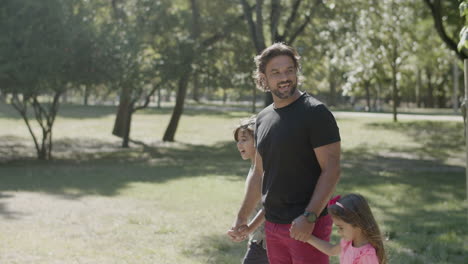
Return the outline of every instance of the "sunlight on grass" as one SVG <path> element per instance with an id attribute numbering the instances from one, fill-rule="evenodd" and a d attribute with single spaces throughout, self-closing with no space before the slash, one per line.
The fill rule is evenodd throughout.
<path id="1" fill-rule="evenodd" d="M 54 153 L 56 160 L 48 162 L 36 162 L 32 141 L 22 120 L 18 118 L 0 118 L 0 153 L 9 157 L 0 164 L 0 216 L 3 220 L 0 235 L 0 263 L 133 263 L 230 264 L 239 263 L 245 251 L 245 243 L 231 243 L 224 233 L 231 225 L 242 198 L 245 176 L 250 165 L 239 158 L 232 137 L 232 130 L 241 118 L 249 116 L 248 112 L 188 111 L 182 118 L 174 143 L 164 143 L 160 140 L 170 117 L 170 109 L 149 109 L 136 114 L 133 121 L 131 137 L 145 144 L 131 144 L 131 149 L 120 149 L 120 139 L 111 135 L 115 111 L 113 107 L 82 107 L 65 105 L 54 127 Z M 386 119 L 340 118 L 338 123 L 342 137 L 342 176 L 336 194 L 359 192 L 367 198 L 386 238 L 385 244 L 392 263 L 464 263 L 468 256 L 465 189 L 463 148 L 457 147 L 464 141 L 461 124 L 453 122 L 409 121 L 394 123 Z M 332 240 L 339 240 L 335 229 Z M 331 263 L 338 264 L 338 258 L 332 258 Z"/>

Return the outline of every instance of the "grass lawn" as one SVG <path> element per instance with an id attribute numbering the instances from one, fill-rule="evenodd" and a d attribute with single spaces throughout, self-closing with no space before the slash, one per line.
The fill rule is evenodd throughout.
<path id="1" fill-rule="evenodd" d="M 145 144 L 133 144 L 130 149 L 119 149 L 120 140 L 110 134 L 114 120 L 115 108 L 100 106 L 85 107 L 66 105 L 61 108 L 54 130 L 54 161 L 36 162 L 32 141 L 22 120 L 6 106 L 0 106 L 0 219 L 2 228 L 0 234 L 0 263 L 109 263 L 206 264 L 239 263 L 245 251 L 246 244 L 230 242 L 224 233 L 230 227 L 242 199 L 244 180 L 249 164 L 241 160 L 233 143 L 232 130 L 240 118 L 250 116 L 248 112 L 227 112 L 211 110 L 187 110 L 180 122 L 175 144 L 160 142 L 171 113 L 169 109 L 149 110 L 135 115 L 131 132 L 132 138 Z M 360 192 L 367 197 L 387 240 L 385 244 L 392 263 L 466 263 L 468 256 L 467 204 L 465 200 L 465 183 L 463 126 L 462 122 L 406 121 L 396 123 L 378 118 L 341 118 L 338 122 L 342 136 L 342 177 L 336 193 Z M 337 258 L 332 258 L 332 263 L 338 263 Z"/>

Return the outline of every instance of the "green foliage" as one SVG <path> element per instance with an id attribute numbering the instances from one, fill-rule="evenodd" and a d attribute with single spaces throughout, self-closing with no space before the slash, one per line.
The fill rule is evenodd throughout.
<path id="1" fill-rule="evenodd" d="M 0 7 L 1 17 L 0 30 L 4 33 L 0 37 L 0 57 L 2 61 L 0 71 L 1 89 L 5 92 L 19 93 L 28 96 L 53 91 L 65 91 L 67 83 L 89 83 L 96 79 L 95 69 L 96 53 L 92 53 L 96 46 L 92 24 L 84 20 L 86 11 L 81 8 L 78 1 L 45 0 L 40 2 L 32 1 L 7 1 Z"/>
<path id="2" fill-rule="evenodd" d="M 458 50 L 468 49 L 468 28 L 466 25 L 468 25 L 468 1 L 462 1 L 460 4 L 459 8 L 460 12 L 460 16 L 463 18 L 465 22 L 465 26 L 464 26 L 460 32 L 460 40 L 457 46 Z"/>
<path id="3" fill-rule="evenodd" d="M 87 18 L 89 13 L 82 5 L 80 1 L 48 0 L 39 2 L 23 0 L 13 1 L 8 0 L 3 2 L 0 8 L 0 29 L 3 33 L 0 37 L 0 91 L 4 94 L 11 95 L 12 106 L 22 115 L 35 144 L 39 159 L 51 159 L 52 143 L 52 129 L 58 109 L 60 96 L 68 90 L 78 88 L 80 84 L 90 84 L 100 81 L 96 71 L 97 60 L 96 41 L 93 25 Z M 36 120 L 41 130 L 42 135 L 39 141 L 35 131 L 29 122 L 28 107 L 33 107 Z"/>

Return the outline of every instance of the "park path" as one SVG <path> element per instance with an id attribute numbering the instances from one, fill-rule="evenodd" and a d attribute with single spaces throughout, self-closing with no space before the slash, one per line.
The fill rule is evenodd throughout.
<path id="1" fill-rule="evenodd" d="M 461 115 L 438 115 L 416 114 L 398 114 L 397 116 L 398 120 L 419 120 L 442 121 L 454 121 L 463 122 L 463 119 Z M 380 118 L 384 118 L 393 119 L 393 113 L 378 113 L 356 112 L 336 111 L 332 111 L 336 118 L 353 117 L 359 117 Z"/>
<path id="2" fill-rule="evenodd" d="M 463 119 L 461 115 L 444 115 L 418 114 L 398 113 L 397 116 L 398 120 L 417 120 L 440 121 L 450 121 L 463 122 Z M 332 109 L 332 113 L 338 118 L 367 117 L 372 118 L 393 119 L 393 114 L 391 113 L 360 112 L 344 111 L 333 111 Z M 190 105 L 192 104 L 186 106 L 186 109 L 204 110 L 225 111 L 244 111 L 251 112 L 251 107 L 228 106 L 218 105 Z M 261 111 L 262 107 L 257 105 L 257 112 Z"/>

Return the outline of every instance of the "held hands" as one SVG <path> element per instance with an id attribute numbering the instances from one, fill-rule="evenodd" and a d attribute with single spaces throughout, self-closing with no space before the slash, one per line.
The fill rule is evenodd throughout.
<path id="1" fill-rule="evenodd" d="M 245 224 L 242 225 L 237 227 L 232 227 L 229 231 L 228 229 L 227 234 L 231 239 L 232 241 L 237 242 L 241 242 L 248 238 L 248 236 L 251 232 L 249 226 Z"/>
<path id="2" fill-rule="evenodd" d="M 238 218 L 235 223 L 233 227 L 231 227 L 231 229 L 227 231 L 227 234 L 233 242 L 240 242 L 246 239 L 251 232 L 252 232 L 247 224 L 247 221 L 242 219 Z"/>
<path id="3" fill-rule="evenodd" d="M 316 223 L 312 223 L 308 222 L 306 218 L 302 215 L 301 215 L 295 219 L 292 223 L 290 230 L 290 234 L 291 238 L 304 242 L 307 242 L 311 235 L 313 231 L 315 224 Z"/>

